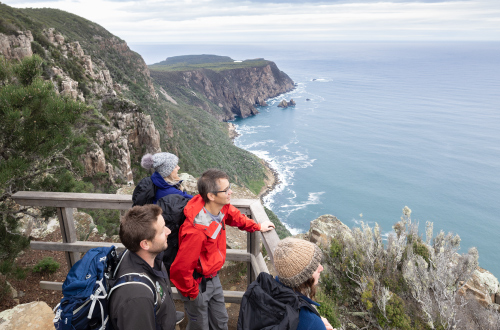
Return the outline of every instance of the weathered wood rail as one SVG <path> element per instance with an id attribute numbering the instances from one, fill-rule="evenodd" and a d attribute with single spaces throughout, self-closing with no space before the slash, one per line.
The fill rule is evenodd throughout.
<path id="1" fill-rule="evenodd" d="M 102 194 L 72 193 L 26 191 L 19 191 L 12 196 L 16 203 L 25 206 L 55 207 L 57 211 L 63 242 L 48 242 L 34 241 L 30 243 L 32 249 L 41 250 L 64 251 L 70 269 L 80 258 L 80 254 L 96 247 L 109 246 L 114 245 L 120 252 L 125 247 L 120 243 L 92 242 L 77 240 L 73 216 L 73 208 L 129 210 L 132 206 L 132 196 L 128 195 Z M 247 234 L 247 250 L 228 249 L 226 260 L 231 261 L 247 262 L 247 275 L 248 283 L 253 282 L 260 272 L 269 272 L 261 252 L 261 241 L 265 247 L 272 262 L 272 255 L 279 240 L 275 230 L 264 233 L 256 232 Z M 262 205 L 259 200 L 247 199 L 234 199 L 231 203 L 250 218 L 259 223 L 269 220 Z M 240 291 L 224 291 L 225 301 L 229 303 L 240 303 L 244 292 Z M 62 283 L 56 282 L 40 281 L 41 288 L 51 290 L 62 290 Z M 180 299 L 180 295 L 173 286 L 174 299 Z"/>

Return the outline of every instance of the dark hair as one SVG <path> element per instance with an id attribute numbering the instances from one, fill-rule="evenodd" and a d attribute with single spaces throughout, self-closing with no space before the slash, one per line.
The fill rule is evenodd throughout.
<path id="1" fill-rule="evenodd" d="M 162 214 L 162 210 L 159 206 L 152 204 L 148 204 L 143 206 L 135 206 L 131 209 L 121 218 L 120 225 L 119 236 L 121 241 L 126 248 L 133 252 L 139 251 L 140 247 L 140 242 L 143 240 L 153 240 L 156 234 L 156 231 L 153 224 L 158 220 L 158 216 Z"/>
<path id="2" fill-rule="evenodd" d="M 207 169 L 198 180 L 197 185 L 198 191 L 205 203 L 209 203 L 208 193 L 213 193 L 221 188 L 217 185 L 217 179 L 228 179 L 229 181 L 229 176 L 223 171 L 216 169 Z"/>
<path id="3" fill-rule="evenodd" d="M 312 276 L 311 278 L 307 280 L 298 286 L 292 288 L 294 291 L 299 292 L 313 300 L 314 300 L 316 292 L 316 285 L 314 285 L 315 280 Z"/>

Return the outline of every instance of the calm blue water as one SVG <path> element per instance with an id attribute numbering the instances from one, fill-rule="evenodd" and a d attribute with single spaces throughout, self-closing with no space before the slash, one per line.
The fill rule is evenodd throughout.
<path id="1" fill-rule="evenodd" d="M 500 43 L 337 43 L 326 45 L 261 45 L 243 46 L 131 45 L 150 64 L 174 55 L 206 53 L 231 56 L 235 59 L 263 57 L 272 60 L 298 84 L 297 88 L 288 94 L 269 101 L 269 106 L 258 109 L 262 114 L 235 122 L 241 135 L 234 143 L 268 161 L 279 174 L 281 183 L 264 201 L 290 229 L 300 232 L 308 230 L 310 221 L 323 214 L 332 214 L 351 227 L 362 221 L 372 224 L 378 222 L 386 234 L 399 219 L 405 204 L 412 209 L 412 218 L 420 222 L 420 228 L 423 233 L 426 221 L 433 221 L 435 234 L 440 230 L 451 231 L 462 237 L 462 252 L 473 246 L 478 247 L 481 266 L 500 276 L 499 240 L 500 226 L 500 59 Z M 296 108 L 282 109 L 275 107 L 284 98 L 297 101 Z"/>

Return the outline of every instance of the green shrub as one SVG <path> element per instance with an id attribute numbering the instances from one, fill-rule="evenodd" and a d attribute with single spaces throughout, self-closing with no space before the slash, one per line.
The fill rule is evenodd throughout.
<path id="1" fill-rule="evenodd" d="M 270 221 L 275 225 L 275 229 L 278 236 L 281 239 L 291 236 L 291 233 L 274 213 L 274 212 L 266 207 L 264 207 L 266 213 Z"/>
<path id="2" fill-rule="evenodd" d="M 34 56 L 24 58 L 19 65 L 14 65 L 14 70 L 23 86 L 28 86 L 37 78 L 42 75 L 42 65 L 43 61 L 41 57 L 35 54 Z"/>
<path id="3" fill-rule="evenodd" d="M 89 214 L 93 219 L 96 227 L 100 234 L 106 233 L 107 236 L 117 235 L 119 231 L 120 217 L 120 210 L 91 209 L 82 209 L 81 211 Z"/>
<path id="4" fill-rule="evenodd" d="M 34 41 L 32 41 L 31 44 L 31 46 L 33 53 L 38 55 L 44 58 L 46 57 L 46 53 L 44 49 L 38 42 Z"/>
<path id="5" fill-rule="evenodd" d="M 59 269 L 60 265 L 60 264 L 51 257 L 46 257 L 40 261 L 34 266 L 33 271 L 33 272 L 40 273 L 54 273 Z"/>
<path id="6" fill-rule="evenodd" d="M 379 324 L 383 327 L 387 327 L 399 329 L 404 330 L 411 330 L 412 328 L 410 319 L 408 315 L 406 314 L 403 300 L 397 295 L 393 294 L 389 300 L 386 307 L 386 319 L 381 313 L 377 313 L 377 319 Z"/>
<path id="7" fill-rule="evenodd" d="M 8 297 L 10 290 L 9 286 L 7 284 L 7 280 L 6 282 L 5 276 L 1 276 L 0 279 L 0 301 L 3 301 L 4 298 Z"/>
<path id="8" fill-rule="evenodd" d="M 321 316 L 326 318 L 332 326 L 334 328 L 341 327 L 341 323 L 339 319 L 339 314 L 335 300 L 331 297 L 326 294 L 321 290 L 318 290 L 316 296 L 316 301 L 321 305 L 318 307 L 318 311 Z"/>

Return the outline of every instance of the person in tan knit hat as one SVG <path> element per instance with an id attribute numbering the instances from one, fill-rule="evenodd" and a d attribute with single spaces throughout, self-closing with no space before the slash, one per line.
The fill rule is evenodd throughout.
<path id="1" fill-rule="evenodd" d="M 322 252 L 318 246 L 310 242 L 301 239 L 289 238 L 285 238 L 278 243 L 273 255 L 275 268 L 278 274 L 277 278 L 279 282 L 291 288 L 300 295 L 309 305 L 300 308 L 299 317 L 299 324 L 296 330 L 317 329 L 335 330 L 330 324 L 327 319 L 320 316 L 316 307 L 320 305 L 314 301 L 317 285 L 323 268 L 320 263 L 322 258 Z"/>

